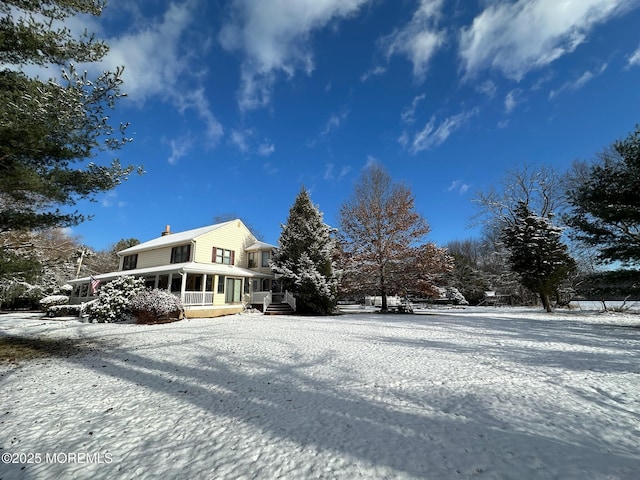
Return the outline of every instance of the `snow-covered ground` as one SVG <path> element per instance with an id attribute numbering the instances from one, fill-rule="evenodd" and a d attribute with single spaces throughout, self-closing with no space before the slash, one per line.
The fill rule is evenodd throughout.
<path id="1" fill-rule="evenodd" d="M 638 479 L 640 471 L 640 315 L 571 311 L 549 315 L 528 309 L 468 309 L 435 310 L 422 315 L 350 314 L 323 318 L 268 316 L 246 314 L 212 319 L 193 319 L 165 325 L 99 324 L 49 320 L 35 314 L 0 314 L 0 342 L 53 351 L 54 355 L 0 363 L 0 476 L 1 480 L 70 478 L 309 479 L 481 478 L 504 479 Z"/>

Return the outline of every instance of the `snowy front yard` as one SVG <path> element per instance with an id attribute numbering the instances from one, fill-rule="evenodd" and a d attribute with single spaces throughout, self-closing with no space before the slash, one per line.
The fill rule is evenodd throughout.
<path id="1" fill-rule="evenodd" d="M 55 355 L 0 363 L 0 479 L 115 478 L 315 479 L 466 478 L 559 479 L 638 478 L 640 467 L 640 316 L 559 312 L 551 316 L 518 309 L 467 309 L 446 311 L 436 315 L 396 315 L 354 314 L 320 318 L 247 315 L 188 320 L 166 325 L 88 324 L 48 320 L 36 315 L 0 315 L 0 342 L 23 345 L 30 350 L 54 349 Z"/>

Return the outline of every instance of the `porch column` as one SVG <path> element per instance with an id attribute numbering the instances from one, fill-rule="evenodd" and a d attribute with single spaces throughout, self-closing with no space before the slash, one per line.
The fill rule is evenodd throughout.
<path id="1" fill-rule="evenodd" d="M 187 280 L 187 273 L 183 273 L 181 272 L 180 274 L 182 278 L 181 281 L 181 293 L 180 297 L 182 302 L 184 303 L 185 297 L 186 288 Z"/>
<path id="2" fill-rule="evenodd" d="M 202 277 L 202 287 L 201 285 L 202 300 L 201 305 L 205 305 L 206 286 L 207 282 L 207 274 L 203 274 Z"/>

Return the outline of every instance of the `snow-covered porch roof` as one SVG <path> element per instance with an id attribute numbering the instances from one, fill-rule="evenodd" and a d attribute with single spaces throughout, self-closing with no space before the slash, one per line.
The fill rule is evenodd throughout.
<path id="1" fill-rule="evenodd" d="M 271 278 L 271 275 L 257 272 L 236 266 L 217 264 L 207 264 L 192 262 L 167 265 L 112 272 L 94 275 L 93 278 L 103 281 L 107 281 L 124 276 L 145 277 L 155 275 L 160 275 L 172 273 L 186 273 L 216 275 L 221 275 L 237 277 L 256 278 Z M 70 285 L 88 283 L 92 277 L 84 277 L 67 281 Z"/>
<path id="2" fill-rule="evenodd" d="M 277 246 L 264 242 L 260 241 L 256 241 L 256 242 L 249 246 L 245 248 L 245 251 L 250 252 L 250 251 L 269 250 L 277 250 Z"/>

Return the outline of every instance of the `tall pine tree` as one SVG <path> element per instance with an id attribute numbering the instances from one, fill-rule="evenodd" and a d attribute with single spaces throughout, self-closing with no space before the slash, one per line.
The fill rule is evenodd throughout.
<path id="1" fill-rule="evenodd" d="M 640 125 L 624 139 L 614 142 L 612 146 L 599 155 L 599 161 L 591 165 L 577 164 L 570 176 L 571 183 L 568 193 L 569 200 L 574 210 L 566 217 L 567 223 L 574 229 L 572 233 L 574 238 L 599 251 L 599 260 L 604 263 L 612 263 L 618 261 L 627 264 L 640 265 Z"/>
<path id="2" fill-rule="evenodd" d="M 337 277 L 333 263 L 335 248 L 334 230 L 324 223 L 322 214 L 312 202 L 306 190 L 303 186 L 289 213 L 287 223 L 283 225 L 279 242 L 280 246 L 272 260 L 272 266 L 283 288 L 295 295 L 297 308 L 300 313 L 321 314 L 330 314 L 336 306 Z"/>
<path id="3" fill-rule="evenodd" d="M 105 6 L 104 0 L 1 0 L 0 5 L 0 232 L 75 225 L 85 220 L 86 216 L 78 212 L 61 211 L 58 206 L 72 207 L 81 199 L 93 199 L 96 194 L 113 189 L 127 179 L 135 166 L 123 167 L 116 159 L 108 166 L 86 161 L 102 150 L 117 150 L 130 141 L 126 135 L 127 123 L 114 123 L 110 117 L 119 99 L 125 94 L 121 92 L 123 66 L 91 77 L 74 66 L 79 63 L 100 63 L 108 51 L 108 45 L 87 32 L 73 32 L 64 25 L 81 15 L 99 16 Z M 29 76 L 27 66 L 39 66 L 51 79 Z"/>
<path id="4" fill-rule="evenodd" d="M 569 254 L 567 247 L 561 240 L 562 230 L 558 227 L 553 225 L 548 218 L 536 215 L 532 211 L 526 202 L 520 201 L 514 211 L 514 217 L 512 222 L 504 228 L 502 238 L 510 254 L 509 260 L 513 271 L 520 275 L 524 286 L 539 294 L 544 308 L 549 312 L 553 311 L 550 298 L 557 291 L 560 284 L 568 278 L 569 274 L 575 270 L 576 264 Z"/>

